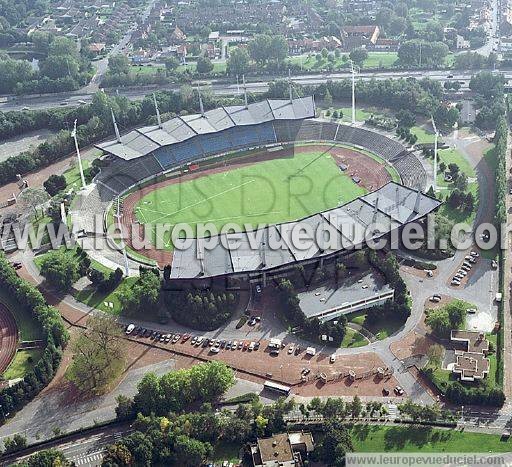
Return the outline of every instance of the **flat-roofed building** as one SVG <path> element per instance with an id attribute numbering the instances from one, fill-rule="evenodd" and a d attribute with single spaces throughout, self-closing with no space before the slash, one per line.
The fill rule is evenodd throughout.
<path id="1" fill-rule="evenodd" d="M 455 342 L 462 342 L 466 348 L 462 350 L 455 350 L 456 361 L 452 368 L 453 373 L 460 375 L 461 381 L 467 381 L 471 382 L 477 380 L 481 380 L 487 376 L 489 372 L 490 364 L 487 354 L 489 350 L 489 343 L 484 334 L 480 332 L 472 331 L 452 330 L 451 335 L 451 340 Z"/>
<path id="2" fill-rule="evenodd" d="M 293 433 L 283 433 L 275 435 L 269 438 L 264 438 L 258 439 L 256 443 L 251 446 L 251 451 L 253 463 L 255 467 L 299 467 L 304 465 L 304 460 L 314 448 L 314 441 L 311 433 L 307 432 L 297 432 Z"/>

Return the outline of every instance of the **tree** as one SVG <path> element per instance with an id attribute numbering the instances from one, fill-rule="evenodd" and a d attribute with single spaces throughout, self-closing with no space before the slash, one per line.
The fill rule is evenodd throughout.
<path id="1" fill-rule="evenodd" d="M 7 454 L 15 452 L 25 448 L 27 445 L 27 441 L 26 437 L 20 434 L 15 434 L 12 438 L 8 437 L 4 439 L 4 449 L 3 454 Z"/>
<path id="2" fill-rule="evenodd" d="M 102 462 L 101 466 L 112 466 L 110 467 L 119 466 L 128 466 L 133 464 L 133 457 L 130 451 L 123 443 L 117 443 L 112 445 L 107 446 Z"/>
<path id="3" fill-rule="evenodd" d="M 367 49 L 359 48 L 351 51 L 349 55 L 350 58 L 357 66 L 362 67 L 362 66 L 364 62 L 368 57 L 368 52 L 365 50 Z"/>
<path id="4" fill-rule="evenodd" d="M 330 466 L 345 466 L 345 455 L 348 451 L 353 453 L 354 449 L 350 434 L 346 426 L 340 420 L 330 420 L 325 425 L 325 433 L 317 448 L 314 455 L 318 457 L 319 460 Z"/>
<path id="5" fill-rule="evenodd" d="M 67 184 L 66 179 L 63 175 L 58 175 L 52 174 L 43 184 L 44 188 L 51 197 L 55 196 L 57 193 L 65 189 Z"/>
<path id="6" fill-rule="evenodd" d="M 174 447 L 177 465 L 194 467 L 193 466 L 202 465 L 207 458 L 213 453 L 213 449 L 210 443 L 204 443 L 184 435 L 180 435 L 175 439 Z"/>
<path id="7" fill-rule="evenodd" d="M 466 174 L 464 173 L 460 173 L 456 179 L 455 182 L 455 187 L 461 191 L 463 192 L 467 189 L 468 183 L 468 178 Z"/>
<path id="8" fill-rule="evenodd" d="M 18 197 L 18 208 L 24 210 L 27 208 L 31 208 L 34 212 L 37 216 L 37 208 L 46 202 L 49 198 L 48 194 L 43 190 L 36 188 L 26 188 Z"/>
<path id="9" fill-rule="evenodd" d="M 221 362 L 210 362 L 205 364 L 196 365 L 189 369 L 174 371 L 159 377 L 152 373 L 146 374 L 138 385 L 138 391 L 134 399 L 135 409 L 145 415 L 153 413 L 157 415 L 166 415 L 169 411 L 180 412 L 194 402 L 215 402 L 234 382 L 233 371 Z"/>
<path id="10" fill-rule="evenodd" d="M 404 109 L 402 109 L 397 112 L 396 116 L 398 125 L 400 127 L 409 129 L 413 127 L 416 123 L 416 119 L 414 115 L 411 111 Z"/>
<path id="11" fill-rule="evenodd" d="M 67 460 L 63 452 L 53 448 L 40 451 L 32 455 L 28 458 L 15 465 L 21 467 L 70 467 L 74 464 Z"/>
<path id="12" fill-rule="evenodd" d="M 435 345 L 430 346 L 427 352 L 428 359 L 429 365 L 435 368 L 439 368 L 441 365 L 442 360 L 444 355 L 444 349 L 441 345 L 437 344 L 433 344 Z"/>
<path id="13" fill-rule="evenodd" d="M 209 73 L 214 70 L 212 69 L 214 68 L 213 64 L 209 58 L 207 57 L 202 56 L 197 59 L 196 70 L 197 72 L 201 74 L 205 74 Z"/>
<path id="14" fill-rule="evenodd" d="M 363 408 L 363 405 L 359 397 L 356 394 L 356 397 L 355 395 L 351 404 L 351 413 L 353 418 L 358 418 L 362 412 Z"/>
<path id="15" fill-rule="evenodd" d="M 172 57 L 166 57 L 164 60 L 164 64 L 166 68 L 167 71 L 171 71 L 171 72 L 175 70 L 179 67 L 180 63 L 176 57 L 170 56 Z"/>
<path id="16" fill-rule="evenodd" d="M 80 389 L 87 392 L 97 392 L 102 390 L 111 382 L 118 378 L 123 371 L 126 358 L 126 347 L 122 339 L 121 328 L 112 317 L 104 315 L 93 315 L 88 318 L 87 327 L 80 335 L 73 345 L 74 358 L 69 369 L 69 378 Z"/>
<path id="17" fill-rule="evenodd" d="M 271 41 L 272 40 L 270 36 L 266 34 L 260 34 L 255 36 L 253 40 L 249 42 L 248 46 L 250 57 L 260 65 L 264 66 L 269 59 L 269 53 Z"/>
<path id="18" fill-rule="evenodd" d="M 62 291 L 66 291 L 80 278 L 78 259 L 73 255 L 68 255 L 60 250 L 55 250 L 49 252 L 43 259 L 40 266 L 40 272 L 50 284 Z"/>
<path id="19" fill-rule="evenodd" d="M 40 67 L 41 74 L 53 80 L 61 79 L 66 77 L 75 78 L 77 77 L 79 69 L 79 63 L 74 57 L 67 55 L 49 55 L 46 59 L 41 62 Z"/>
<path id="20" fill-rule="evenodd" d="M 271 38 L 269 49 L 269 55 L 271 59 L 276 61 L 279 65 L 288 55 L 288 43 L 286 39 L 283 35 L 276 35 Z"/>
<path id="21" fill-rule="evenodd" d="M 127 56 L 123 54 L 119 54 L 115 55 L 109 56 L 108 61 L 108 66 L 110 73 L 115 74 L 128 74 L 130 69 L 130 64 L 129 60 Z"/>
<path id="22" fill-rule="evenodd" d="M 248 51 L 244 48 L 239 48 L 235 49 L 231 52 L 227 62 L 227 73 L 233 76 L 237 75 L 240 76 L 246 74 L 249 68 L 249 63 L 250 59 Z"/>
<path id="23" fill-rule="evenodd" d="M 324 103 L 328 108 L 332 106 L 333 100 L 331 95 L 328 89 L 327 90 L 324 97 Z"/>
<path id="24" fill-rule="evenodd" d="M 152 270 L 142 270 L 136 283 L 129 289 L 125 289 L 119 297 L 124 313 L 128 315 L 137 315 L 137 314 L 153 312 L 157 309 L 160 295 L 160 289 L 161 285 L 158 270 L 156 273 Z"/>

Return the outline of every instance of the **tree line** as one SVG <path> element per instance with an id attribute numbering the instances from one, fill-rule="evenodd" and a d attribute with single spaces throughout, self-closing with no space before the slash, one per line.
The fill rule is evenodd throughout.
<path id="1" fill-rule="evenodd" d="M 41 325 L 44 335 L 45 346 L 43 354 L 32 370 L 28 372 L 22 380 L 10 387 L 4 388 L 0 393 L 0 421 L 5 421 L 8 415 L 19 410 L 39 393 L 53 378 L 61 360 L 62 351 L 68 340 L 68 333 L 64 326 L 62 319 L 57 309 L 48 305 L 40 291 L 35 287 L 19 277 L 4 256 L 0 255 L 0 286 L 6 294 L 13 298 L 20 307 L 24 309 Z"/>
<path id="2" fill-rule="evenodd" d="M 171 317 L 177 322 L 186 326 L 201 330 L 213 330 L 218 328 L 230 318 L 235 310 L 239 300 L 239 293 L 235 291 L 226 292 L 209 289 L 200 289 L 166 290 L 164 286 L 163 293 L 165 306 L 162 316 L 165 320 Z"/>
<path id="3" fill-rule="evenodd" d="M 142 102 L 132 102 L 123 97 L 117 96 L 110 97 L 100 91 L 93 98 L 93 102 L 67 114 L 56 114 L 56 120 L 71 128 L 73 118 L 78 116 L 79 124 L 77 134 L 79 145 L 84 146 L 96 143 L 113 134 L 110 109 L 113 109 L 121 131 L 126 130 L 142 123 L 154 123 L 155 111 L 152 96 L 148 95 Z M 422 115 L 436 115 L 438 125 L 451 126 L 459 117 L 453 112 L 444 113 L 441 101 L 443 90 L 440 84 L 429 79 L 415 80 L 373 80 L 357 83 L 357 99 L 397 110 L 405 108 L 414 108 Z M 16 174 L 24 174 L 47 166 L 59 159 L 74 152 L 74 144 L 68 130 L 62 130 L 54 136 L 34 149 L 0 162 L 0 185 L 16 180 Z M 163 91 L 157 93 L 157 99 L 161 113 L 167 118 L 180 114 L 199 111 L 199 102 L 197 94 L 188 85 L 182 87 L 179 92 Z M 322 98 L 328 90 L 333 99 L 348 99 L 351 95 L 351 85 L 349 80 L 345 79 L 310 87 L 294 86 L 295 95 L 314 94 Z M 221 105 L 239 102 L 239 99 L 217 98 L 205 89 L 202 93 L 204 105 L 206 109 Z M 288 94 L 288 84 L 284 81 L 274 81 L 264 97 L 271 98 L 286 98 Z M 34 114 L 42 120 L 49 118 L 48 114 Z M 16 122 L 14 115 L 9 115 L 9 122 Z M 20 122 L 14 125 L 13 131 L 24 123 Z M 6 131 L 10 132 L 9 127 L 11 123 L 6 123 Z"/>

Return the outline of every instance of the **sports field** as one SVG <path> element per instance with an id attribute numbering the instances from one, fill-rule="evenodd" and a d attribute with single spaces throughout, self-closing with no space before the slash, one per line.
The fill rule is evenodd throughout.
<path id="1" fill-rule="evenodd" d="M 195 234 L 197 223 L 211 222 L 220 230 L 227 222 L 239 223 L 238 231 L 247 230 L 261 223 L 273 224 L 297 219 L 344 203 L 364 194 L 366 190 L 352 181 L 351 177 L 340 170 L 331 155 L 324 152 L 311 150 L 311 152 L 296 153 L 293 157 L 281 158 L 259 162 L 231 170 L 207 175 L 186 182 L 171 184 L 151 192 L 139 200 L 135 206 L 135 214 L 139 223 L 164 224 L 175 225 L 179 223 L 190 224 Z M 169 248 L 169 242 L 165 239 Z"/>

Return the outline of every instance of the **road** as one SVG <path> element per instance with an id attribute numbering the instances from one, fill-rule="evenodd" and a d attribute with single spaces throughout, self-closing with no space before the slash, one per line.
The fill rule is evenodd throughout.
<path id="1" fill-rule="evenodd" d="M 474 50 L 476 52 L 480 54 L 488 57 L 492 52 L 497 50 L 499 41 L 494 35 L 498 32 L 500 12 L 499 13 L 501 1 L 499 0 L 491 0 L 491 19 L 490 23 L 491 24 L 487 23 L 487 28 L 488 38 L 485 44 L 481 47 Z"/>
<path id="2" fill-rule="evenodd" d="M 0 111 L 12 111 L 27 108 L 35 110 L 63 106 L 78 106 L 82 102 L 90 102 L 98 87 L 92 86 L 73 92 L 45 95 L 38 95 L 14 97 L 4 97 L 0 104 Z M 386 72 L 363 72 L 358 75 L 358 79 L 365 80 L 375 79 L 379 80 L 405 78 L 428 78 L 439 81 L 463 81 L 464 85 L 461 90 L 468 89 L 468 83 L 474 73 L 473 71 L 452 72 L 448 71 L 388 71 Z M 350 73 L 344 72 L 320 74 L 298 75 L 291 77 L 294 83 L 305 85 L 316 85 L 324 83 L 329 80 L 337 80 L 350 77 Z M 179 90 L 182 84 L 172 84 L 163 86 L 124 88 L 108 92 L 115 92 L 132 100 L 141 100 L 153 90 Z M 235 95 L 240 88 L 236 83 L 226 82 L 222 80 L 202 80 L 193 82 L 193 84 L 206 84 L 210 86 L 213 92 L 218 95 Z M 270 78 L 247 82 L 247 90 L 252 93 L 261 93 L 267 91 Z M 507 71 L 503 73 L 507 79 L 512 79 L 512 71 Z"/>
<path id="3" fill-rule="evenodd" d="M 73 462 L 78 466 L 89 467 L 101 465 L 101 460 L 105 447 L 116 442 L 133 431 L 129 424 L 122 424 L 95 429 L 80 435 L 72 435 L 54 443 L 50 443 L 43 446 L 40 449 L 47 449 L 53 447 L 61 450 L 69 461 Z M 14 460 L 18 462 L 25 459 L 38 450 L 38 449 L 32 449 L 17 457 L 14 456 L 0 462 L 1 466 L 13 465 Z"/>
<path id="4" fill-rule="evenodd" d="M 113 46 L 107 56 L 94 62 L 93 64 L 96 70 L 94 75 L 89 84 L 84 87 L 80 90 L 82 94 L 86 95 L 93 94 L 99 90 L 99 85 L 108 68 L 108 61 L 109 57 L 122 53 L 131 41 L 133 34 L 136 30 L 136 26 L 132 26 L 125 34 L 118 43 Z M 141 24 L 145 22 L 154 6 L 157 0 L 151 0 L 146 7 L 140 16 Z"/>

